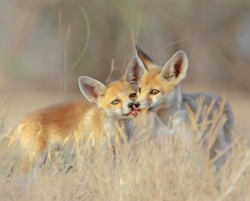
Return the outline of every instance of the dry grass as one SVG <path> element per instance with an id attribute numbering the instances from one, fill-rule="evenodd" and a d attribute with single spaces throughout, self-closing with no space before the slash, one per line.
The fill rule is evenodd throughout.
<path id="1" fill-rule="evenodd" d="M 141 133 L 132 139 L 129 143 L 117 148 L 115 161 L 112 152 L 108 150 L 103 152 L 97 152 L 90 154 L 88 149 L 80 146 L 75 149 L 73 158 L 70 149 L 65 148 L 59 152 L 51 150 L 49 159 L 45 165 L 37 175 L 35 179 L 21 177 L 15 172 L 9 177 L 8 175 L 16 159 L 18 147 L 14 146 L 6 146 L 6 142 L 7 135 L 2 134 L 0 141 L 0 200 L 44 200 L 48 201 L 65 200 L 99 200 L 112 201 L 143 200 L 156 201 L 209 200 L 248 200 L 250 196 L 250 149 L 244 137 L 239 138 L 232 146 L 231 154 L 224 166 L 216 173 L 213 163 L 209 158 L 208 152 L 202 145 L 199 135 L 192 136 L 192 138 L 186 138 L 181 135 L 164 136 L 158 139 L 151 137 L 149 133 Z M 197 127 L 200 125 L 192 125 Z"/>

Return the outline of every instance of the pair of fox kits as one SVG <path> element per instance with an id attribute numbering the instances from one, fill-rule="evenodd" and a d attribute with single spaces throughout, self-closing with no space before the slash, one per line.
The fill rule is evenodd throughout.
<path id="1" fill-rule="evenodd" d="M 21 150 L 21 167 L 23 172 L 28 172 L 34 165 L 41 166 L 46 160 L 49 146 L 53 144 L 57 144 L 61 145 L 68 141 L 79 138 L 85 143 L 97 147 L 107 146 L 112 147 L 115 143 L 119 143 L 127 138 L 122 133 L 129 134 L 131 125 L 131 119 L 137 116 L 140 112 L 146 113 L 153 112 L 155 117 L 155 131 L 156 135 L 161 135 L 166 133 L 171 126 L 171 130 L 178 129 L 181 124 L 190 125 L 187 113 L 187 105 L 193 112 L 197 112 L 196 99 L 204 95 L 204 106 L 210 104 L 214 99 L 213 109 L 218 108 L 221 101 L 220 98 L 204 94 L 192 94 L 190 95 L 182 94 L 181 87 L 182 80 L 186 77 L 188 66 L 188 59 L 184 51 L 178 51 L 162 68 L 154 63 L 152 59 L 143 52 L 140 48 L 136 47 L 136 55 L 129 63 L 127 67 L 126 72 L 122 79 L 113 82 L 106 86 L 100 82 L 87 76 L 83 76 L 78 79 L 80 90 L 87 100 L 85 100 L 57 105 L 36 111 L 28 115 L 20 122 L 15 131 L 15 133 L 18 137 Z M 232 141 L 231 132 L 233 124 L 233 119 L 231 109 L 227 103 L 224 108 L 224 112 L 226 120 L 218 136 L 216 148 L 222 150 L 227 148 Z"/>

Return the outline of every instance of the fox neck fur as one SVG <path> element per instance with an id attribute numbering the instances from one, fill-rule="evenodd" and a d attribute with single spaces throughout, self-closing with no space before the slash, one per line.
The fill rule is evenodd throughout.
<path id="1" fill-rule="evenodd" d="M 161 135 L 161 130 L 164 129 L 164 133 L 166 133 L 166 129 L 168 129 L 169 133 L 173 133 L 173 131 L 177 131 L 184 122 L 185 124 L 187 116 L 185 108 L 183 101 L 183 97 L 182 92 L 181 85 L 178 85 L 173 95 L 175 100 L 170 103 L 172 104 L 163 104 L 160 109 L 155 112 L 155 119 L 156 135 Z"/>

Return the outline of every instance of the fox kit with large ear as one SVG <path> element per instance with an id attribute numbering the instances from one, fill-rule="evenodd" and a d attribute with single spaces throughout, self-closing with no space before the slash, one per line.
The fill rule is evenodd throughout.
<path id="1" fill-rule="evenodd" d="M 220 97 L 200 93 L 196 94 L 182 94 L 181 85 L 184 78 L 186 77 L 188 68 L 188 59 L 186 53 L 183 51 L 177 51 L 164 66 L 159 66 L 147 55 L 138 47 L 136 47 L 136 55 L 130 63 L 127 69 L 128 80 L 132 83 L 137 82 L 138 84 L 138 97 L 136 101 L 140 104 L 139 109 L 147 113 L 150 112 L 154 112 L 155 116 L 155 129 L 156 135 L 161 135 L 170 131 L 179 131 L 183 124 L 187 128 L 190 123 L 187 110 L 190 109 L 195 114 L 198 110 L 197 99 L 203 99 L 201 114 L 212 105 L 212 110 L 218 110 L 222 102 Z M 214 150 L 218 149 L 223 150 L 227 148 L 232 141 L 232 137 L 233 117 L 230 107 L 226 102 L 223 113 L 225 114 L 226 120 L 221 130 L 215 143 Z M 202 115 L 200 115 L 200 119 L 197 121 L 202 121 Z"/>
<path id="2" fill-rule="evenodd" d="M 80 139 L 85 144 L 93 146 L 105 146 L 109 145 L 113 147 L 112 143 L 119 142 L 124 134 L 124 133 L 120 133 L 122 128 L 125 133 L 130 119 L 137 116 L 137 109 L 134 103 L 136 96 L 136 89 L 124 79 L 112 82 L 107 86 L 96 80 L 86 76 L 83 76 L 78 79 L 80 90 L 87 100 L 62 104 L 49 107 L 36 111 L 28 115 L 20 122 L 15 131 L 18 137 L 21 149 L 21 167 L 23 172 L 27 172 L 35 165 L 38 167 L 42 165 L 45 161 L 48 153 L 48 147 L 53 144 L 60 145 L 64 144 L 68 141 L 76 141 L 76 139 Z"/>

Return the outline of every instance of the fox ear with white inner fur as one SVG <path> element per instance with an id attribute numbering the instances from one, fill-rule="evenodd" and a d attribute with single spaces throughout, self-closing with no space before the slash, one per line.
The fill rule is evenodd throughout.
<path id="1" fill-rule="evenodd" d="M 106 90 L 106 86 L 97 80 L 94 79 L 87 76 L 82 76 L 78 78 L 78 82 L 80 90 L 84 96 L 88 99 L 88 101 L 97 103 L 97 100 L 104 94 Z"/>
<path id="2" fill-rule="evenodd" d="M 130 83 L 135 83 L 141 78 L 144 73 L 148 72 L 148 70 L 154 63 L 152 59 L 137 46 L 135 46 L 136 53 L 135 55 L 130 61 L 126 69 L 125 75 L 125 79 Z"/>
<path id="3" fill-rule="evenodd" d="M 187 73 L 188 65 L 188 59 L 186 54 L 184 51 L 180 50 L 181 51 L 176 52 L 172 57 L 164 66 L 161 72 L 161 74 L 165 79 L 170 80 L 175 80 L 179 82 L 185 78 Z"/>

